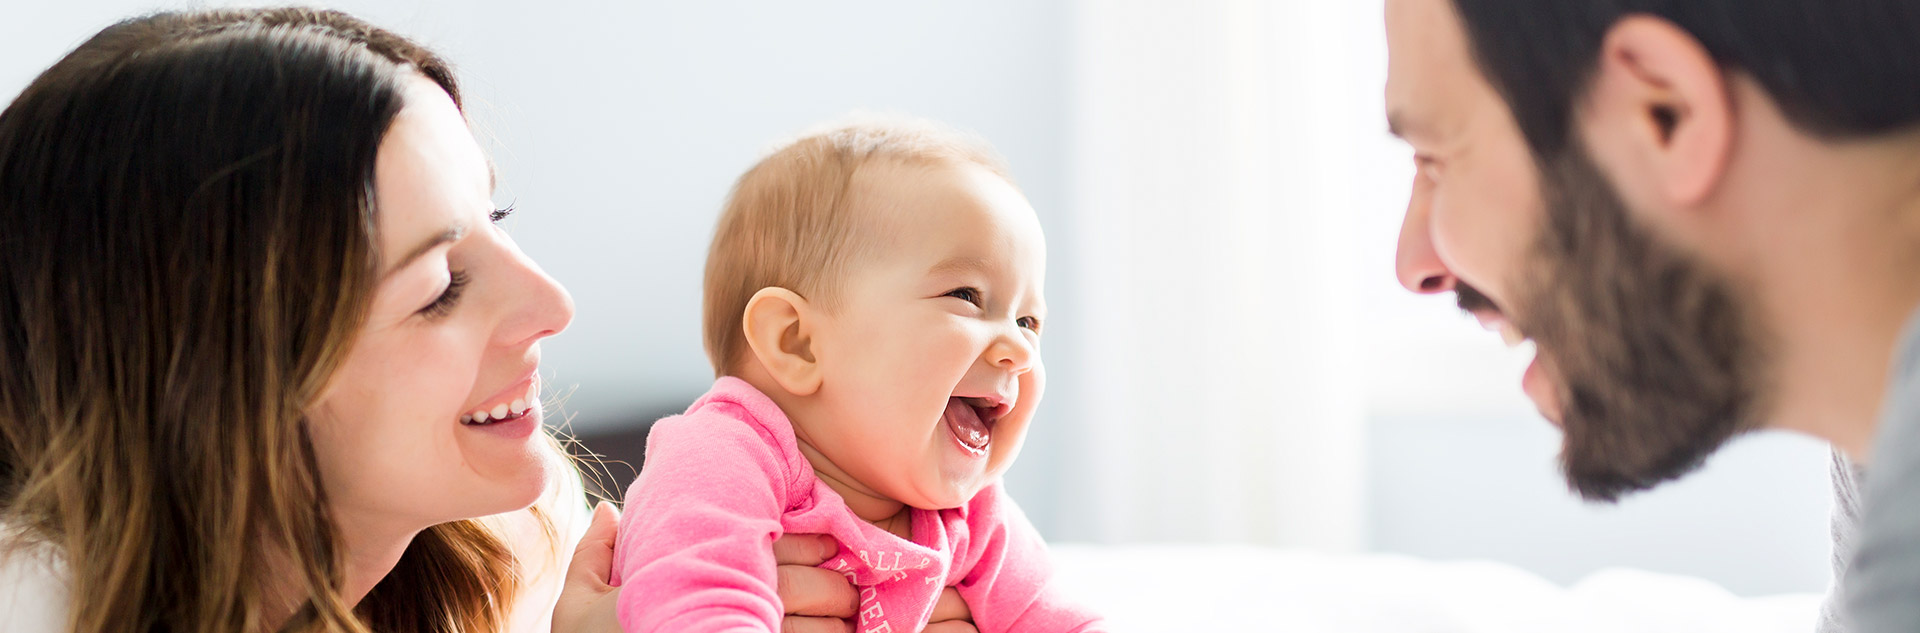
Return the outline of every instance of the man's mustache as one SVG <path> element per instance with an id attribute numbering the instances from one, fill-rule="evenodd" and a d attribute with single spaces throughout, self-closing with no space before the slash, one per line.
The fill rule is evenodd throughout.
<path id="1" fill-rule="evenodd" d="M 1471 286 L 1456 280 L 1454 289 L 1458 307 L 1462 310 L 1469 313 L 1486 312 L 1500 312 L 1499 307 L 1489 298 L 1484 294 Z"/>

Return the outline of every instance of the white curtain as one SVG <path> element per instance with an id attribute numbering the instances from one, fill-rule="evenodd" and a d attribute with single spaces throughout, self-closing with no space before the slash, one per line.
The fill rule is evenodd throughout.
<path id="1" fill-rule="evenodd" d="M 1084 399 L 1084 412 L 1073 418 L 1072 486 L 1090 493 L 1078 501 L 1075 532 L 1095 541 L 1236 541 L 1335 550 L 1358 550 L 1366 544 L 1365 436 L 1360 367 L 1358 270 L 1356 192 L 1371 185 L 1354 140 L 1382 136 L 1377 68 L 1356 74 L 1355 65 L 1385 60 L 1367 47 L 1381 46 L 1377 3 L 1241 0 L 1187 2 L 1082 0 L 1074 5 L 1073 97 L 1071 101 L 1072 235 L 1058 236 L 1075 259 L 1065 291 L 1075 295 L 1082 334 L 1073 374 L 1055 377 Z"/>

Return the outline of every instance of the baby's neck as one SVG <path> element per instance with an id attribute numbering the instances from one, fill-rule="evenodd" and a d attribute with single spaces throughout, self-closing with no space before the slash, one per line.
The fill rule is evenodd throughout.
<path id="1" fill-rule="evenodd" d="M 801 453 L 808 461 L 817 477 L 840 495 L 851 510 L 862 519 L 911 541 L 909 514 L 910 509 L 903 503 L 880 494 L 858 481 L 816 449 L 803 419 L 807 414 L 805 404 L 788 393 L 757 363 L 749 363 L 734 375 L 748 383 L 775 402 L 789 419 Z"/>
<path id="2" fill-rule="evenodd" d="M 873 492 L 846 473 L 816 449 L 796 424 L 796 439 L 801 452 L 809 462 L 818 478 L 840 495 L 851 510 L 862 519 L 904 538 L 911 539 L 909 509 L 903 503 Z"/>

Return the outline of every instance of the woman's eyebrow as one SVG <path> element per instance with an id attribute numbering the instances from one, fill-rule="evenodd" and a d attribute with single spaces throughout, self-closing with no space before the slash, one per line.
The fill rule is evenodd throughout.
<path id="1" fill-rule="evenodd" d="M 396 271 L 404 269 L 413 262 L 438 246 L 460 240 L 468 231 L 468 225 L 463 224 L 449 227 L 440 233 L 416 246 L 393 266 L 387 270 L 386 274 L 389 275 Z"/>

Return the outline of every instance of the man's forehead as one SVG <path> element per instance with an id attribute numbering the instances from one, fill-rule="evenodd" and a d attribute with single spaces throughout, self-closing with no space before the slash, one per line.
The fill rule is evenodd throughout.
<path id="1" fill-rule="evenodd" d="M 1385 96 L 1389 131 L 1402 138 L 1428 137 L 1442 131 L 1448 110 L 1459 107 L 1462 84 L 1481 80 L 1470 60 L 1464 35 L 1449 0 L 1394 0 L 1388 3 L 1386 17 L 1389 52 L 1389 65 Z"/>

